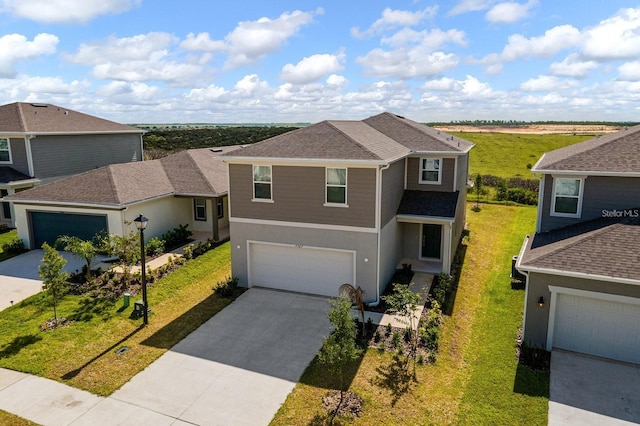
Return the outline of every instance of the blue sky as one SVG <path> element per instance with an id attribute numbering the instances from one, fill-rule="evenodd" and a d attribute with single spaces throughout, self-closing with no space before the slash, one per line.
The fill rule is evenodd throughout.
<path id="1" fill-rule="evenodd" d="M 247 0 L 227 1 L 187 0 L 0 0 L 0 102 L 47 102 L 125 123 L 204 122 L 315 122 L 326 119 L 361 119 L 386 110 L 421 122 L 483 119 L 640 121 L 640 3 L 617 1 L 520 0 L 392 1 L 280 0 L 276 2 Z"/>

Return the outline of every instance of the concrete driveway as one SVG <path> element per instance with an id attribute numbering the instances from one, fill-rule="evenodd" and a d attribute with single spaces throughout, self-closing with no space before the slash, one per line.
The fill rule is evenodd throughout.
<path id="1" fill-rule="evenodd" d="M 551 357 L 549 413 L 549 425 L 628 425 L 640 423 L 640 366 L 615 362 L 564 351 L 553 351 Z"/>
<path id="2" fill-rule="evenodd" d="M 72 425 L 100 425 L 108 415 L 111 424 L 124 424 L 136 417 L 136 412 L 162 414 L 165 419 L 179 422 L 175 424 L 218 425 L 264 425 L 268 424 L 320 348 L 323 340 L 329 334 L 330 326 L 327 316 L 330 306 L 326 298 L 258 288 L 252 288 L 223 310 L 184 339 L 108 398 L 104 399 L 77 420 Z"/>
<path id="3" fill-rule="evenodd" d="M 6 260 L 0 263 L 0 311 L 12 305 L 10 302 L 17 303 L 26 298 L 41 291 L 42 287 L 42 282 L 39 277 L 38 269 L 44 256 L 44 251 L 40 249 L 36 249 Z M 66 252 L 60 252 L 67 261 L 65 268 L 66 272 L 74 272 L 82 269 L 84 262 L 78 259 L 70 253 Z"/>

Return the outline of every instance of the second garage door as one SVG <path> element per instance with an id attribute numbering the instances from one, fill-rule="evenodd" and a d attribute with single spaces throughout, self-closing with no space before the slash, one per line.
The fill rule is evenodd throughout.
<path id="1" fill-rule="evenodd" d="M 249 243 L 249 280 L 251 285 L 329 296 L 337 296 L 339 286 L 344 283 L 354 284 L 355 280 L 354 267 L 354 252 L 348 251 L 261 243 Z"/>
<path id="2" fill-rule="evenodd" d="M 640 305 L 615 301 L 558 293 L 556 303 L 556 310 L 554 324 L 553 347 L 609 358 L 634 363 L 640 363 Z"/>
<path id="3" fill-rule="evenodd" d="M 91 240 L 98 232 L 108 231 L 107 224 L 107 217 L 104 215 L 90 215 L 72 214 L 53 212 L 31 212 L 30 214 L 33 236 L 33 241 L 32 248 L 40 248 L 45 241 L 52 246 L 58 237 L 64 235 L 75 236 L 84 240 Z"/>

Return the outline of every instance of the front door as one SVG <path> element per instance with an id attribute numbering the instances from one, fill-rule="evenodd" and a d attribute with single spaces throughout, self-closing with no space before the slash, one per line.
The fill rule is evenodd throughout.
<path id="1" fill-rule="evenodd" d="M 422 233 L 421 256 L 422 258 L 441 259 L 442 228 L 442 225 L 436 224 L 422 224 Z"/>

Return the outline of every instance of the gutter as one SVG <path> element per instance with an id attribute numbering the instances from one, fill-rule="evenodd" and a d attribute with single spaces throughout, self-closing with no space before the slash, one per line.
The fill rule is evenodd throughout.
<path id="1" fill-rule="evenodd" d="M 380 279 L 381 245 L 381 214 L 382 198 L 381 200 L 382 192 L 382 172 L 390 167 L 390 163 L 387 163 L 386 165 L 379 167 L 377 177 L 377 192 L 376 196 L 377 200 L 376 212 L 377 244 L 376 281 L 376 300 L 366 305 L 374 307 L 378 306 L 381 300 L 380 289 L 380 285 L 381 277 Z"/>

